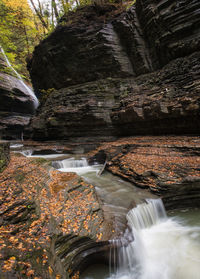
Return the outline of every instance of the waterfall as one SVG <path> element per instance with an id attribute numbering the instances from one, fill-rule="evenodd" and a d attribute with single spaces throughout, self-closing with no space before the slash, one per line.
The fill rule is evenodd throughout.
<path id="1" fill-rule="evenodd" d="M 36 158 L 51 159 L 56 159 L 66 156 L 66 154 L 55 153 L 49 154 L 42 154 L 36 153 L 36 155 L 33 149 L 28 149 L 26 150 L 20 151 L 19 153 L 26 157 L 31 158 Z M 58 166 L 57 162 L 59 162 L 60 161 L 56 161 L 54 162 L 53 163 L 53 164 Z"/>
<path id="2" fill-rule="evenodd" d="M 137 205 L 137 207 L 129 211 L 127 215 L 127 218 L 129 226 L 134 229 L 139 230 L 147 228 L 160 222 L 161 220 L 166 218 L 166 214 L 164 206 L 161 199 L 156 199 L 154 200 L 151 199 L 147 200 L 147 203 Z"/>
<path id="3" fill-rule="evenodd" d="M 158 200 L 147 200 L 147 203 L 141 204 L 128 212 L 127 217 L 128 225 L 131 231 L 132 239 L 127 243 L 121 241 L 120 243 L 112 240 L 111 244 L 112 248 L 110 257 L 115 268 L 114 272 L 109 277 L 113 279 L 199 279 L 200 263 L 200 228 L 184 226 L 178 219 L 167 217 L 164 207 L 161 200 L 157 199 Z M 117 261 L 117 268 L 115 267 Z"/>
<path id="4" fill-rule="evenodd" d="M 27 157 L 31 157 L 33 152 L 33 150 L 31 149 L 29 150 L 24 150 L 20 152 L 23 156 Z"/>
<path id="5" fill-rule="evenodd" d="M 25 84 L 22 78 L 17 71 L 13 68 L 8 59 L 4 51 L 4 50 L 0 45 L 0 50 L 3 55 L 8 66 L 9 67 L 10 67 L 17 77 L 26 91 L 30 96 L 33 101 L 34 107 L 36 110 L 39 104 L 39 102 L 33 91 Z"/>
<path id="6" fill-rule="evenodd" d="M 99 165 L 90 166 L 88 163 L 86 158 L 82 158 L 77 160 L 73 158 L 69 158 L 61 161 L 57 161 L 53 162 L 52 166 L 60 171 L 65 172 L 74 172 L 78 174 L 79 175 L 90 172 L 94 172 L 98 173 L 99 171 Z"/>

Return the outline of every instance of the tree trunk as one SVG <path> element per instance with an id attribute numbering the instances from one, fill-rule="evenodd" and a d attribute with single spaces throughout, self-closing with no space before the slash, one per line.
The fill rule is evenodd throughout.
<path id="1" fill-rule="evenodd" d="M 55 0 L 52 0 L 52 7 L 54 11 L 55 16 L 58 23 L 59 18 L 59 14 L 57 8 L 57 6 Z"/>
<path id="2" fill-rule="evenodd" d="M 33 8 L 35 11 L 35 12 L 40 20 L 43 26 L 47 29 L 48 29 L 48 26 L 44 19 L 42 13 L 41 15 L 41 11 L 38 10 L 35 5 L 33 1 L 34 0 L 30 0 L 31 4 L 32 4 Z M 39 0 L 38 0 L 40 8 L 41 9 L 40 3 Z"/>

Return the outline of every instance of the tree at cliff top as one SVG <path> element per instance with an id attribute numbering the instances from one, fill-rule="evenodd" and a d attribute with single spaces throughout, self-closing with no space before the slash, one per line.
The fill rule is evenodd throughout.
<path id="1" fill-rule="evenodd" d="M 38 18 L 43 26 L 48 32 L 53 30 L 56 25 L 61 17 L 71 11 L 75 11 L 77 8 L 93 4 L 98 5 L 102 5 L 110 3 L 115 3 L 120 4 L 125 3 L 126 6 L 130 5 L 130 3 L 134 3 L 136 1 L 110 0 L 36 0 L 29 0 L 30 3 Z"/>
<path id="2" fill-rule="evenodd" d="M 45 29 L 49 31 L 52 31 L 58 22 L 61 17 L 65 14 L 66 14 L 70 11 L 74 10 L 78 7 L 88 5 L 92 3 L 94 1 L 88 0 L 36 0 L 29 0 L 30 3 L 38 18 Z"/>
<path id="3" fill-rule="evenodd" d="M 31 54 L 33 50 L 35 43 L 36 45 L 39 41 L 43 32 L 42 27 L 36 16 L 31 9 L 27 1 L 21 0 L 0 0 L 0 44 L 4 49 L 9 59 L 16 69 L 22 74 L 27 77 L 28 75 L 26 68 L 26 60 L 27 56 Z"/>

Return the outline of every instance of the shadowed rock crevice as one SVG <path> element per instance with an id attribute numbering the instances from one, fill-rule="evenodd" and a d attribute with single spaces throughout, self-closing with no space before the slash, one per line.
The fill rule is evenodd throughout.
<path id="1" fill-rule="evenodd" d="M 153 63 L 158 68 L 159 68 L 165 65 L 170 61 L 178 57 L 183 57 L 199 50 L 199 45 L 200 41 L 199 37 L 200 27 L 200 4 L 198 0 L 189 1 L 187 0 L 173 2 L 166 0 L 162 1 L 144 0 L 136 1 L 136 8 L 139 20 L 146 39 L 148 43 Z"/>

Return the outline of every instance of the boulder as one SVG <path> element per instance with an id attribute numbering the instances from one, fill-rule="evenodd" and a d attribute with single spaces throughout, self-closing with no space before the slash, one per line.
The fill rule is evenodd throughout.
<path id="1" fill-rule="evenodd" d="M 36 116 L 32 122 L 30 132 L 33 139 L 65 139 L 81 137 L 111 137 L 144 134 L 198 134 L 199 130 L 200 54 L 198 47 L 200 43 L 199 26 L 200 3 L 196 0 L 173 3 L 169 1 L 138 0 L 135 5 L 127 11 L 121 11 L 113 5 L 97 6 L 90 6 L 79 9 L 74 13 L 62 18 L 61 22 L 52 34 L 43 41 L 36 47 L 28 66 L 34 87 L 41 99 L 42 104 Z"/>

